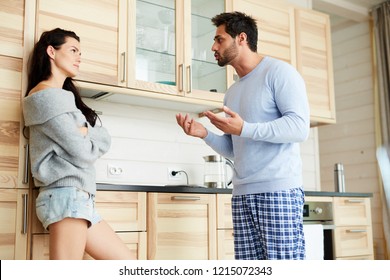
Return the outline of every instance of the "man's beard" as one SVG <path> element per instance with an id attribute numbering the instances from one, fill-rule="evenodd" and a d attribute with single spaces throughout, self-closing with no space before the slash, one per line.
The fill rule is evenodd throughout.
<path id="1" fill-rule="evenodd" d="M 218 65 L 222 67 L 228 64 L 236 57 L 238 53 L 236 43 L 235 45 L 235 41 L 233 41 L 231 45 L 226 49 L 222 55 L 220 55 L 220 59 L 218 61 Z"/>

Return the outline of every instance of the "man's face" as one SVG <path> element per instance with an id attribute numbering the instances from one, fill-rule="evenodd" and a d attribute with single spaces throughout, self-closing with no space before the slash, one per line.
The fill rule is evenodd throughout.
<path id="1" fill-rule="evenodd" d="M 212 46 L 212 50 L 214 53 L 215 58 L 217 61 L 219 66 L 224 66 L 230 64 L 231 64 L 232 59 L 233 60 L 237 57 L 238 53 L 238 49 L 237 47 L 236 40 L 229 35 L 225 30 L 225 25 L 219 25 L 216 30 L 216 34 L 214 38 L 214 43 Z"/>

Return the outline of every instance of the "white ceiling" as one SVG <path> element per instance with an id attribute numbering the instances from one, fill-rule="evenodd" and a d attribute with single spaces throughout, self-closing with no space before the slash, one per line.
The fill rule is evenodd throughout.
<path id="1" fill-rule="evenodd" d="M 344 26 L 359 22 L 365 21 L 369 19 L 370 15 L 371 8 L 383 2 L 386 2 L 386 0 L 312 0 L 312 8 L 316 10 L 330 14 L 331 17 L 332 29 L 342 28 Z"/>

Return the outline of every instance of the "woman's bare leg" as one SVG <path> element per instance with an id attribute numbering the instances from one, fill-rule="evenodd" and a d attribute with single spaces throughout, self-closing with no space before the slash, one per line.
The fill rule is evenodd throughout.
<path id="1" fill-rule="evenodd" d="M 102 221 L 94 225 L 88 229 L 87 234 L 86 252 L 95 259 L 108 260 L 117 260 L 121 259 L 125 260 L 136 259 L 136 257 L 130 250 L 123 242 L 109 225 L 103 220 Z"/>
<path id="2" fill-rule="evenodd" d="M 49 226 L 50 233 L 49 240 L 49 249 L 50 259 L 61 260 L 81 260 L 84 254 L 87 237 L 87 232 L 88 228 L 87 221 L 83 219 L 66 218 L 58 222 L 54 223 Z"/>

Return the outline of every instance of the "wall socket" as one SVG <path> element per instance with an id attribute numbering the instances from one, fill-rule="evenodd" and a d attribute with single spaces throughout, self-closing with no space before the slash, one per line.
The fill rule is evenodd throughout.
<path id="1" fill-rule="evenodd" d="M 119 166 L 115 165 L 109 165 L 111 164 L 107 165 L 107 176 L 113 178 L 118 178 L 122 176 L 123 174 L 123 168 Z"/>
<path id="2" fill-rule="evenodd" d="M 178 171 L 182 169 L 176 168 L 168 168 L 168 180 L 173 181 L 180 181 L 185 179 L 185 174 L 182 172 L 180 172 L 175 175 L 172 174 L 172 171 Z"/>

